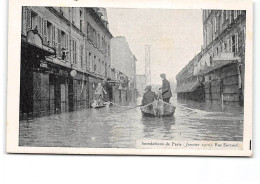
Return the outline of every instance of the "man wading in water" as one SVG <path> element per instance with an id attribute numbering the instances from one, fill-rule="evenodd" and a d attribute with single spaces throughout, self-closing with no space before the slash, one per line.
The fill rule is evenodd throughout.
<path id="1" fill-rule="evenodd" d="M 166 79 L 166 75 L 163 73 L 161 74 L 160 75 L 160 76 L 162 80 L 162 89 L 161 87 L 162 94 L 162 98 L 164 102 L 171 103 L 169 102 L 171 97 L 172 97 L 172 94 L 169 81 Z"/>

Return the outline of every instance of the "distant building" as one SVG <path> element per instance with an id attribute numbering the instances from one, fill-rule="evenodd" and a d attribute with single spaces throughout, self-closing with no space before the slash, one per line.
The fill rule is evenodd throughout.
<path id="1" fill-rule="evenodd" d="M 137 60 L 135 56 L 132 52 L 125 38 L 126 37 L 115 37 L 111 39 L 111 65 L 116 71 L 120 71 L 122 73 L 127 77 L 128 85 L 127 89 L 129 92 L 129 96 L 131 99 L 131 101 L 135 101 L 136 95 L 136 62 Z"/>
<path id="2" fill-rule="evenodd" d="M 146 87 L 147 78 L 146 78 L 145 74 L 141 75 L 136 75 L 136 87 L 138 95 L 138 96 L 142 96 Z"/>
<path id="3" fill-rule="evenodd" d="M 199 86 L 204 85 L 204 95 L 200 93 L 202 100 L 205 94 L 205 101 L 211 101 L 237 102 L 243 105 L 244 93 L 244 84 L 245 62 L 245 52 L 246 30 L 246 11 L 236 10 L 203 10 L 203 36 L 204 44 L 201 51 L 177 76 L 177 92 L 179 97 L 182 98 L 187 94 L 191 92 L 190 89 L 195 90 L 193 86 Z M 190 77 L 183 77 L 187 71 Z M 186 87 L 182 86 L 185 82 Z M 199 85 L 195 84 L 199 82 Z"/>

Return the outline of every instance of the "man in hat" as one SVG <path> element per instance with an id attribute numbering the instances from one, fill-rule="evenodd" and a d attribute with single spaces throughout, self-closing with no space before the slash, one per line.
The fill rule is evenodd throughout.
<path id="1" fill-rule="evenodd" d="M 152 87 L 149 85 L 145 88 L 145 92 L 143 96 L 142 102 L 142 106 L 146 105 L 150 103 L 151 103 L 157 99 L 157 96 L 155 92 L 151 91 Z"/>
<path id="2" fill-rule="evenodd" d="M 163 72 L 161 75 L 160 73 L 160 76 L 162 80 L 162 89 L 161 87 L 162 94 L 162 98 L 164 102 L 171 103 L 169 102 L 171 97 L 172 97 L 172 94 L 170 84 L 168 80 L 167 81 L 166 76 Z"/>

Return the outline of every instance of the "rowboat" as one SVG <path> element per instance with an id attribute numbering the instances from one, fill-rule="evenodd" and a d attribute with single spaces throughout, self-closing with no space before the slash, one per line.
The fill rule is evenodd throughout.
<path id="1" fill-rule="evenodd" d="M 141 106 L 140 108 L 143 116 L 154 117 L 170 117 L 174 115 L 176 107 L 169 103 L 167 103 L 161 100 L 155 100 L 155 101 L 144 106 Z"/>
<path id="2" fill-rule="evenodd" d="M 96 103 L 98 102 L 96 101 L 95 99 L 91 105 L 92 108 L 100 108 L 112 106 L 112 102 Z"/>

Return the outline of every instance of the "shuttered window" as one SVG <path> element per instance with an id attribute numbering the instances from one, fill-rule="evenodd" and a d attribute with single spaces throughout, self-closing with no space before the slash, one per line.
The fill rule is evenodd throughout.
<path id="1" fill-rule="evenodd" d="M 45 45 L 49 45 L 47 43 L 47 20 L 43 20 L 43 41 Z"/>
<path id="2" fill-rule="evenodd" d="M 55 26 L 52 26 L 52 47 L 56 48 L 56 30 Z"/>
<path id="3" fill-rule="evenodd" d="M 72 45 L 73 49 L 72 47 L 73 53 L 73 63 L 76 64 L 77 62 L 77 44 L 76 40 L 73 39 L 72 41 Z"/>
<path id="4" fill-rule="evenodd" d="M 70 50 L 69 45 L 69 37 L 70 36 L 66 35 L 65 44 L 66 49 L 65 47 L 66 51 L 66 60 L 69 61 Z"/>
<path id="5" fill-rule="evenodd" d="M 83 64 L 83 45 L 80 45 L 80 57 L 81 67 L 82 69 L 84 65 Z"/>
<path id="6" fill-rule="evenodd" d="M 58 57 L 61 57 L 61 53 L 62 55 L 61 50 L 61 31 L 62 30 L 58 29 L 57 42 L 57 53 Z"/>
<path id="7" fill-rule="evenodd" d="M 238 38 L 239 40 L 238 35 L 238 33 L 236 33 L 235 36 L 235 52 L 238 53 L 239 49 L 238 45 L 239 41 Z"/>

